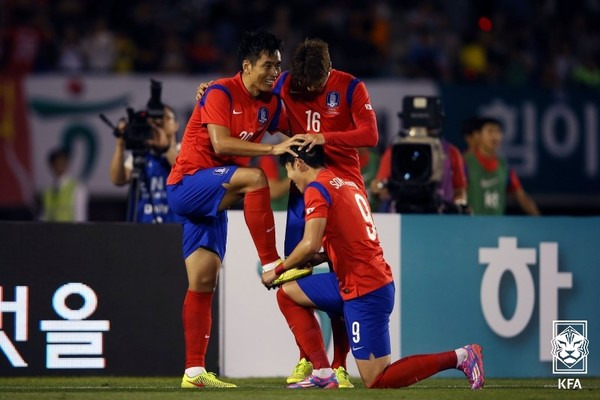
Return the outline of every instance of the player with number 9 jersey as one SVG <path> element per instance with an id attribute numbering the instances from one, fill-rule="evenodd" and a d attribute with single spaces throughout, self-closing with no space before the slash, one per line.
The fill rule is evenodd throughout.
<path id="1" fill-rule="evenodd" d="M 361 296 L 378 289 L 393 281 L 391 269 L 383 257 L 383 253 L 368 202 L 358 185 L 352 181 L 343 180 L 328 169 L 323 169 L 317 176 L 316 180 L 309 184 L 304 193 L 306 216 L 307 221 L 313 218 L 327 218 L 327 224 L 323 238 L 323 247 L 328 255 L 338 279 L 340 292 L 343 299 L 348 300 Z"/>

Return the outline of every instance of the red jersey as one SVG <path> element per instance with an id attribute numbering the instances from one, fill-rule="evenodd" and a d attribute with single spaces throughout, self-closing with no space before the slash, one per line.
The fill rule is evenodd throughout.
<path id="1" fill-rule="evenodd" d="M 285 105 L 290 132 L 294 134 L 311 133 L 322 133 L 326 139 L 325 153 L 328 167 L 338 176 L 355 182 L 364 188 L 364 184 L 360 170 L 359 157 L 357 147 L 374 147 L 378 140 L 378 132 L 375 114 L 370 103 L 370 99 L 364 83 L 351 75 L 337 70 L 332 69 L 323 92 L 308 96 L 294 91 L 291 87 L 291 78 L 288 71 L 284 72 L 279 78 L 275 86 L 274 93 L 281 97 Z"/>
<path id="2" fill-rule="evenodd" d="M 327 168 L 318 173 L 317 179 L 309 184 L 305 190 L 304 196 L 306 215 L 306 221 L 315 218 L 327 218 L 326 226 L 323 239 L 323 247 L 330 259 L 338 279 L 341 296 L 345 301 L 361 296 L 385 286 L 393 280 L 391 269 L 383 257 L 383 251 L 380 245 L 368 201 L 362 190 L 355 182 L 341 179 Z"/>
<path id="3" fill-rule="evenodd" d="M 281 102 L 278 97 L 270 93 L 265 93 L 256 98 L 252 97 L 244 85 L 239 72 L 236 76 L 217 80 L 209 87 L 196 105 L 186 127 L 180 151 L 170 173 L 167 184 L 174 184 L 179 182 L 184 175 L 190 175 L 199 170 L 228 165 L 248 165 L 251 157 L 217 155 L 214 150 L 208 133 L 207 124 L 213 124 L 228 127 L 231 136 L 239 139 L 259 143 L 266 130 L 275 131 L 282 111 Z"/>

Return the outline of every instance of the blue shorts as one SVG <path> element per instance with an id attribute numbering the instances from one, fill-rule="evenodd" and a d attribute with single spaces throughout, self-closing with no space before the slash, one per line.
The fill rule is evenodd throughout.
<path id="1" fill-rule="evenodd" d="M 288 205 L 284 246 L 284 253 L 287 258 L 291 253 L 301 240 L 303 238 L 305 222 L 305 207 L 303 195 L 296 187 L 296 186 L 292 184 L 288 200 Z"/>
<path id="2" fill-rule="evenodd" d="M 344 303 L 340 294 L 338 281 L 334 272 L 324 273 L 316 274 L 296 280 L 299 286 L 308 297 L 317 307 L 317 309 L 324 311 L 331 317 L 339 317 L 343 316 Z"/>
<path id="3" fill-rule="evenodd" d="M 217 254 L 222 261 L 225 255 L 227 235 L 227 211 L 218 211 L 219 206 L 226 192 L 226 188 L 222 185 L 229 182 L 238 166 L 225 166 L 196 171 L 193 175 L 185 175 L 179 183 L 172 185 L 167 185 L 167 199 L 172 210 L 183 219 L 183 251 L 184 259 L 199 248 L 204 248 Z"/>
<path id="4" fill-rule="evenodd" d="M 389 327 L 389 317 L 393 309 L 394 303 L 395 290 L 394 283 L 392 282 L 380 288 L 360 297 L 350 300 L 344 302 L 344 313 L 346 328 L 353 355 L 355 359 L 368 360 L 371 353 L 377 358 L 391 354 Z"/>

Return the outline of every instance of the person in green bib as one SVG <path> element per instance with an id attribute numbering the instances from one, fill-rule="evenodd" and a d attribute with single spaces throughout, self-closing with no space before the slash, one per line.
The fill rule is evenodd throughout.
<path id="1" fill-rule="evenodd" d="M 467 187 L 468 203 L 473 215 L 504 215 L 506 210 L 506 193 L 514 195 L 520 207 L 528 215 L 541 215 L 535 202 L 524 190 L 514 170 L 509 167 L 505 159 L 499 157 L 498 152 L 503 136 L 501 123 L 493 118 L 484 117 L 479 120 L 478 128 L 474 133 L 476 145 L 473 151 L 467 152 L 464 156 L 468 182 Z"/>
<path id="2" fill-rule="evenodd" d="M 81 183 L 68 174 L 70 155 L 69 151 L 63 148 L 59 148 L 50 152 L 48 158 L 48 162 L 52 175 L 53 183 L 43 191 L 41 198 L 42 204 L 42 212 L 41 219 L 50 222 L 81 222 L 87 220 L 87 212 L 88 200 L 87 191 Z"/>

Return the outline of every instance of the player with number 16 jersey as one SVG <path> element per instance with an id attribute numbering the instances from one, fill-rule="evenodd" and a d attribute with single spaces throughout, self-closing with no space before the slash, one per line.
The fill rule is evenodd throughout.
<path id="1" fill-rule="evenodd" d="M 324 86 L 311 92 L 295 90 L 293 83 L 293 77 L 287 71 L 282 73 L 274 89 L 274 93 L 280 95 L 285 105 L 289 124 L 289 129 L 292 134 L 323 134 L 326 143 L 325 150 L 328 168 L 332 170 L 336 175 L 356 182 L 364 191 L 364 185 L 360 170 L 360 164 L 358 152 L 358 147 L 372 147 L 376 145 L 378 140 L 378 133 L 375 113 L 372 108 L 367 90 L 364 82 L 347 73 L 335 69 L 331 69 Z M 279 128 L 284 131 L 285 126 Z"/>

